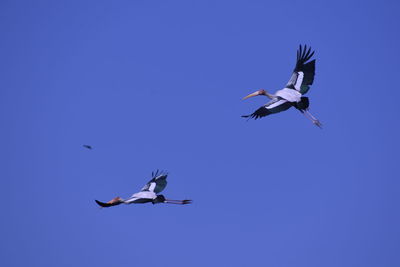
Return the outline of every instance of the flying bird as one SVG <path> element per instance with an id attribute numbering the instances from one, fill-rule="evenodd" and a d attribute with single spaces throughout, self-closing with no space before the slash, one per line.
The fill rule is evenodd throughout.
<path id="1" fill-rule="evenodd" d="M 295 67 L 290 79 L 284 88 L 275 92 L 275 94 L 271 94 L 263 89 L 257 91 L 244 97 L 243 100 L 254 96 L 263 95 L 271 99 L 268 103 L 264 105 L 251 114 L 243 116 L 241 117 L 258 119 L 272 114 L 281 112 L 293 107 L 297 109 L 313 122 L 313 124 L 321 128 L 322 125 L 319 120 L 314 117 L 308 110 L 309 106 L 309 98 L 304 96 L 309 90 L 311 85 L 313 84 L 315 72 L 315 59 L 310 61 L 315 52 L 311 52 L 311 47 L 309 47 L 307 51 L 307 45 L 304 46 L 304 50 L 300 44 L 297 54 L 297 58 Z"/>
<path id="2" fill-rule="evenodd" d="M 92 146 L 88 145 L 84 145 L 82 146 L 90 150 L 92 149 Z"/>
<path id="3" fill-rule="evenodd" d="M 157 193 L 163 191 L 167 184 L 167 175 L 169 174 L 157 171 L 152 173 L 152 179 L 142 188 L 140 192 L 134 194 L 130 197 L 126 199 L 123 199 L 119 197 L 116 197 L 106 203 L 95 200 L 98 205 L 102 207 L 109 207 L 118 205 L 123 203 L 126 204 L 139 204 L 151 202 L 153 204 L 161 203 L 178 204 L 184 205 L 185 204 L 191 204 L 192 201 L 187 199 L 183 200 L 175 200 L 167 199 L 162 195 Z"/>

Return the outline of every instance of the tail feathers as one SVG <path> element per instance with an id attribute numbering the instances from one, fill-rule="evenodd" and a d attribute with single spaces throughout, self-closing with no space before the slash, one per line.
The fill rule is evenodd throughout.
<path id="1" fill-rule="evenodd" d="M 302 112 L 303 112 L 309 108 L 309 103 L 310 105 L 309 98 L 307 97 L 301 97 L 301 101 L 296 103 L 295 102 L 295 107 Z"/>
<path id="2" fill-rule="evenodd" d="M 103 207 L 109 207 L 118 205 L 124 202 L 123 201 L 120 197 L 119 197 L 117 197 L 113 199 L 108 202 L 104 203 L 105 202 L 101 202 L 97 200 L 94 201 L 100 206 Z"/>

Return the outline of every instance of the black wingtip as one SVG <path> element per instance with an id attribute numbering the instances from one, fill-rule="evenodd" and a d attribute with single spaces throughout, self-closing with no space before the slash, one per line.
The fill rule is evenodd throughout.
<path id="1" fill-rule="evenodd" d="M 168 172 L 164 170 L 161 170 L 161 172 L 158 168 L 155 172 L 153 170 L 152 174 L 152 178 L 155 178 L 162 175 L 163 176 L 168 176 Z"/>
<path id="2" fill-rule="evenodd" d="M 301 57 L 302 51 L 302 46 L 300 43 L 299 47 L 297 60 L 299 61 Z"/>
<path id="3" fill-rule="evenodd" d="M 297 58 L 295 70 L 297 70 L 303 66 L 304 65 L 311 59 L 315 52 L 314 50 L 313 52 L 311 46 L 304 45 L 304 47 L 301 45 L 299 45 L 299 48 L 297 52 Z"/>
<path id="4" fill-rule="evenodd" d="M 312 58 L 313 54 L 314 56 L 315 51 L 313 51 L 309 56 L 307 60 Z"/>
<path id="5" fill-rule="evenodd" d="M 249 114 L 251 115 L 243 115 L 240 117 L 245 118 L 246 118 L 246 120 L 247 122 L 254 117 L 253 114 Z"/>
<path id="6" fill-rule="evenodd" d="M 154 178 L 158 176 L 159 170 L 158 168 L 157 170 L 152 172 L 152 178 Z"/>

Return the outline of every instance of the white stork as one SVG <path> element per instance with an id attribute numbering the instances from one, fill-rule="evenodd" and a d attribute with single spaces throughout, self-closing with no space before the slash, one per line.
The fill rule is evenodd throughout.
<path id="1" fill-rule="evenodd" d="M 126 199 L 123 199 L 119 197 L 115 197 L 115 198 L 106 203 L 95 200 L 98 205 L 102 207 L 109 207 L 117 205 L 124 203 L 125 204 L 138 204 L 151 202 L 153 204 L 161 203 L 180 204 L 184 205 L 185 204 L 189 204 L 193 201 L 189 200 L 173 200 L 167 199 L 162 195 L 157 194 L 163 191 L 167 184 L 167 173 L 160 172 L 158 171 L 152 173 L 152 179 L 142 188 L 140 192 L 134 194 L 130 197 Z"/>
<path id="2" fill-rule="evenodd" d="M 315 51 L 311 52 L 311 47 L 307 50 L 306 44 L 303 51 L 301 44 L 297 53 L 297 59 L 295 67 L 291 77 L 289 81 L 283 89 L 279 90 L 274 94 L 270 94 L 266 90 L 261 89 L 243 98 L 246 99 L 254 96 L 263 95 L 271 99 L 272 100 L 252 113 L 253 114 L 241 116 L 245 118 L 252 118 L 257 119 L 272 114 L 281 112 L 286 110 L 293 106 L 297 109 L 313 122 L 313 124 L 321 128 L 321 124 L 319 120 L 314 117 L 308 110 L 309 105 L 309 101 L 308 97 L 303 97 L 308 91 L 313 82 L 315 73 L 315 59 L 308 62 L 314 54 Z"/>

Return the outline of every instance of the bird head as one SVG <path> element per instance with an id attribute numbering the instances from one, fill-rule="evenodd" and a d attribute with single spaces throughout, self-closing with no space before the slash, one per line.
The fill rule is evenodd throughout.
<path id="1" fill-rule="evenodd" d="M 114 198 L 108 202 L 106 203 L 109 204 L 117 204 L 122 202 L 122 199 L 120 197 L 116 197 Z"/>
<path id="2" fill-rule="evenodd" d="M 243 100 L 248 99 L 248 98 L 260 95 L 266 95 L 266 91 L 263 89 L 261 89 L 248 95 L 243 98 Z"/>

